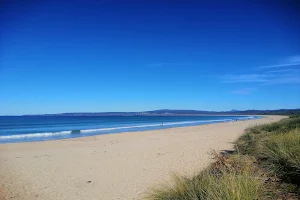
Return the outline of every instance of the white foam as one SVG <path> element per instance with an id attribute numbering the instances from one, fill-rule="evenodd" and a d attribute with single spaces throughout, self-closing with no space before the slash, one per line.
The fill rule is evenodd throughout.
<path id="1" fill-rule="evenodd" d="M 214 122 L 231 121 L 232 121 L 231 119 L 228 119 L 224 120 L 208 120 L 194 121 L 176 122 L 169 122 L 161 124 L 155 124 L 137 125 L 132 126 L 114 127 L 109 128 L 91 129 L 81 130 L 81 133 L 86 133 L 99 131 L 103 131 L 116 130 L 123 129 L 140 128 L 150 127 L 163 126 L 169 126 L 174 125 L 189 124 L 193 123 Z"/>
<path id="2" fill-rule="evenodd" d="M 11 139 L 20 139 L 31 138 L 46 137 L 50 137 L 62 135 L 71 134 L 71 131 L 62 131 L 58 132 L 50 132 L 36 133 L 24 134 L 12 135 L 4 136 L 0 136 L 0 140 Z"/>

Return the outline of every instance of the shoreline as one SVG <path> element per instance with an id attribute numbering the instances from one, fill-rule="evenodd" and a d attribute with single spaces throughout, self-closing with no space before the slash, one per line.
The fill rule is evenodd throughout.
<path id="1" fill-rule="evenodd" d="M 164 129 L 136 132 L 125 132 L 66 139 L 46 141 L 0 144 L 0 178 L 3 182 L 0 191 L 4 191 L 6 198 L 23 199 L 140 199 L 149 187 L 167 181 L 172 173 L 188 174 L 192 175 L 207 167 L 212 161 L 209 154 L 210 150 L 229 150 L 233 147 L 232 143 L 242 135 L 245 129 L 255 125 L 274 122 L 286 117 L 284 116 L 264 116 L 265 118 L 242 121 L 226 122 Z"/>
<path id="2" fill-rule="evenodd" d="M 77 138 L 97 136 L 99 135 L 116 134 L 132 132 L 140 132 L 161 130 L 175 128 L 187 127 L 196 126 L 200 126 L 210 124 L 225 123 L 229 122 L 238 121 L 252 120 L 261 118 L 266 117 L 261 115 L 232 115 L 238 117 L 255 117 L 248 119 L 231 119 L 231 121 L 226 121 L 230 119 L 224 119 L 224 121 L 216 119 L 217 120 L 203 120 L 183 121 L 167 122 L 160 124 L 140 124 L 129 126 L 124 125 L 123 127 L 94 128 L 87 129 L 69 130 L 65 130 L 54 132 L 43 132 L 24 134 L 19 134 L 3 136 L 0 136 L 0 144 L 22 143 L 33 142 L 40 142 L 56 140 L 72 139 Z M 76 131 L 81 131 L 78 133 L 71 133 L 75 130 Z M 90 130 L 95 132 L 83 132 Z M 45 133 L 48 136 L 40 136 Z M 143 128 L 145 129 L 138 129 Z M 27 139 L 32 138 L 34 139 Z"/>

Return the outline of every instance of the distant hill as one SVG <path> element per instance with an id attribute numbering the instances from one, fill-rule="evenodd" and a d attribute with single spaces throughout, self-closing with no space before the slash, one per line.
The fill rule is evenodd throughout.
<path id="1" fill-rule="evenodd" d="M 290 109 L 268 110 L 246 110 L 242 111 L 233 109 L 229 111 L 212 111 L 190 110 L 185 110 L 165 109 L 160 109 L 162 110 L 158 110 L 139 112 L 93 112 L 69 113 L 51 114 L 47 114 L 33 115 L 36 116 L 158 116 L 191 115 L 287 115 L 300 114 L 300 109 Z M 27 116 L 33 116 L 31 115 L 24 115 Z"/>

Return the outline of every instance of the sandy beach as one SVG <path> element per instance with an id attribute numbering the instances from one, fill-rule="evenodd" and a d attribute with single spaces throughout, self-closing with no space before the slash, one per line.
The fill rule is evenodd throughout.
<path id="1" fill-rule="evenodd" d="M 39 199 L 44 200 L 73 199 L 96 199 L 111 200 L 120 199 L 125 200 L 142 199 L 146 191 L 152 186 L 168 181 L 172 172 L 184 175 L 192 175 L 202 170 L 212 162 L 210 151 L 215 150 L 229 150 L 233 148 L 233 142 L 242 135 L 245 129 L 260 124 L 274 122 L 284 118 L 283 116 L 269 116 L 261 119 L 213 124 L 142 132 L 133 132 L 86 137 L 73 139 L 37 142 L 4 144 L 0 144 L 0 199 L 31 200 Z"/>

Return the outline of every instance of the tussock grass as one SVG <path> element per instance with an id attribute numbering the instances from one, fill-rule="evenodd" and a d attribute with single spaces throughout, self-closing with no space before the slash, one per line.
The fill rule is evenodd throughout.
<path id="1" fill-rule="evenodd" d="M 277 195 L 283 198 L 288 193 L 295 197 L 294 199 L 300 198 L 300 115 L 294 115 L 289 118 L 270 124 L 258 126 L 248 129 L 244 135 L 236 142 L 236 151 L 242 154 L 255 157 L 259 166 L 269 175 L 270 179 L 275 180 L 276 184 L 272 183 L 268 184 L 269 190 L 276 190 Z M 281 192 L 281 194 L 277 194 Z"/>
<path id="2" fill-rule="evenodd" d="M 233 172 L 225 172 L 220 176 L 210 173 L 206 172 L 192 179 L 184 177 L 173 176 L 174 185 L 172 186 L 165 185 L 155 189 L 150 193 L 147 199 L 156 200 L 211 200 L 221 199 L 228 200 L 247 200 L 260 199 L 263 193 L 262 185 L 263 185 L 261 180 L 253 178 L 250 174 L 237 174 Z"/>
<path id="3" fill-rule="evenodd" d="M 274 134 L 279 133 L 284 133 L 288 132 L 297 128 L 300 128 L 300 118 L 299 116 L 295 116 L 287 119 L 284 119 L 278 122 L 270 124 L 264 125 L 261 128 L 262 130 L 270 133 L 270 132 Z"/>
<path id="4" fill-rule="evenodd" d="M 296 115 L 290 118 L 281 120 L 281 121 L 270 124 L 262 125 L 253 127 L 246 130 L 244 135 L 236 142 L 236 151 L 244 155 L 250 155 L 263 159 L 261 156 L 264 151 L 264 146 L 266 145 L 266 141 L 268 141 L 272 135 L 284 134 L 294 130 L 296 129 L 300 130 L 300 116 Z"/>
<path id="5" fill-rule="evenodd" d="M 271 165 L 273 170 L 277 174 L 283 179 L 296 183 L 300 184 L 300 129 L 296 129 L 284 134 L 271 135 L 265 145 L 264 154 L 268 160 L 267 161 Z"/>
<path id="6" fill-rule="evenodd" d="M 260 199 L 264 193 L 263 184 L 262 173 L 258 173 L 257 169 L 253 163 L 253 158 L 237 156 L 227 157 L 216 155 L 216 162 L 208 169 L 204 171 L 197 176 L 191 178 L 173 175 L 173 184 L 171 185 L 164 184 L 152 189 L 148 194 L 146 199 L 151 200 L 203 200 L 201 199 L 210 200 L 220 199 L 235 200 L 247 200 Z"/>

